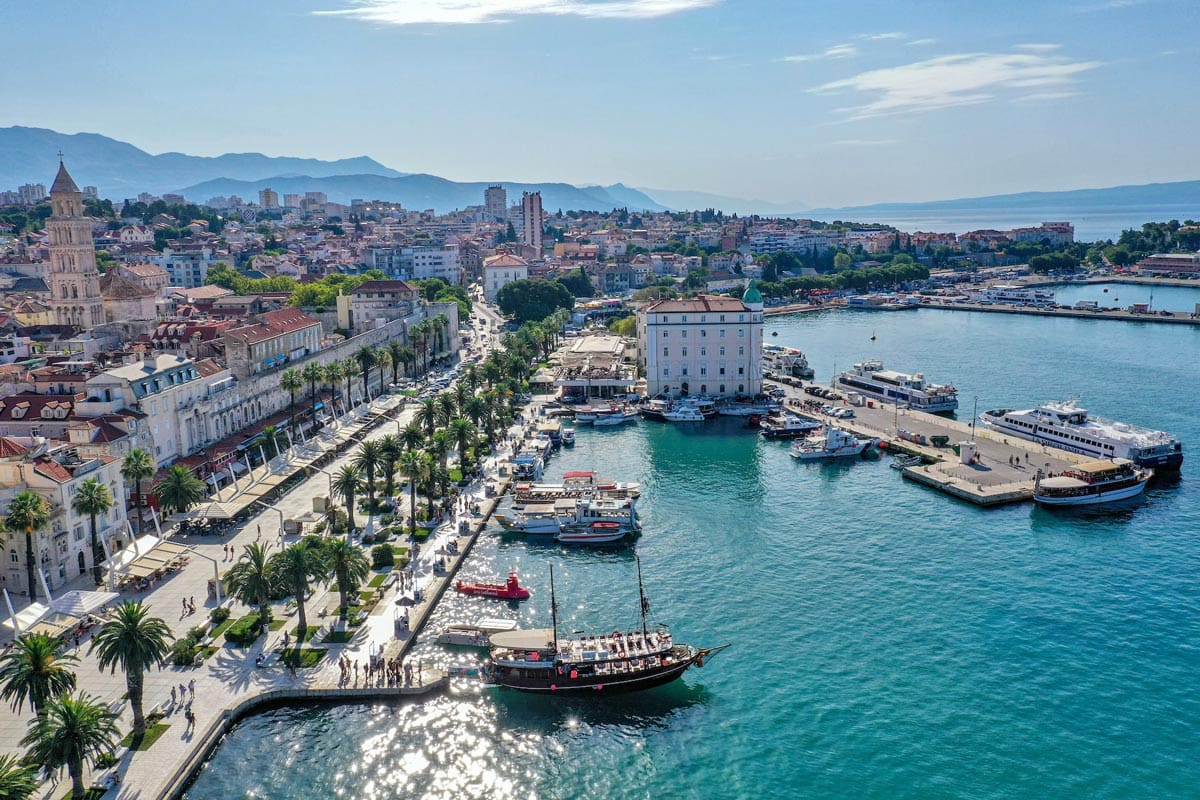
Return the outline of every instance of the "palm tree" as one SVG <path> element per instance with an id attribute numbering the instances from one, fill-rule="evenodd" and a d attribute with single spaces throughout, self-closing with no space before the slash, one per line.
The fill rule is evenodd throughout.
<path id="1" fill-rule="evenodd" d="M 370 563 L 362 549 L 342 538 L 329 540 L 325 546 L 325 557 L 327 565 L 331 568 L 339 591 L 339 607 L 344 612 L 349 604 L 348 599 L 350 592 L 356 592 L 370 572 Z"/>
<path id="2" fill-rule="evenodd" d="M 270 425 L 265 427 L 258 437 L 263 445 L 265 450 L 271 454 L 269 458 L 273 458 L 283 453 L 281 446 L 287 441 L 286 436 L 282 430 L 273 425 Z"/>
<path id="3" fill-rule="evenodd" d="M 269 598 L 273 587 L 266 546 L 258 542 L 243 546 L 243 552 L 236 563 L 225 574 L 224 579 L 228 592 L 246 605 L 255 605 L 258 609 L 260 628 L 260 633 L 266 631 L 270 616 Z"/>
<path id="4" fill-rule="evenodd" d="M 382 447 L 379 440 L 366 440 L 360 446 L 354 464 L 361 472 L 364 478 L 364 483 L 368 496 L 368 507 L 373 513 L 375 506 L 374 494 L 375 490 L 375 478 L 376 472 L 383 463 Z"/>
<path id="5" fill-rule="evenodd" d="M 429 398 L 421 402 L 421 403 L 415 414 L 414 421 L 417 425 L 424 427 L 427 435 L 431 437 L 437 427 L 439 420 L 439 411 L 437 401 L 433 398 Z"/>
<path id="6" fill-rule="evenodd" d="M 100 670 L 110 669 L 113 673 L 119 665 L 125 674 L 128 696 L 133 716 L 133 735 L 136 739 L 145 733 L 146 723 L 142 710 L 144 672 L 160 663 L 170 651 L 171 631 L 161 618 L 148 616 L 149 610 L 142 602 L 129 600 L 121 604 L 93 638 L 89 650 L 97 652 Z"/>
<path id="7" fill-rule="evenodd" d="M 448 336 L 448 331 L 449 317 L 444 313 L 439 313 L 432 319 L 433 327 L 435 332 L 437 345 L 436 352 L 440 355 L 445 351 L 446 340 Z"/>
<path id="8" fill-rule="evenodd" d="M 396 464 L 405 448 L 398 437 L 393 434 L 385 434 L 379 441 L 383 463 L 385 484 L 384 489 L 386 496 L 391 497 L 393 493 Z"/>
<path id="9" fill-rule="evenodd" d="M 400 460 L 400 470 L 408 477 L 410 497 L 410 534 L 415 535 L 415 515 L 416 489 L 418 482 L 422 481 L 428 467 L 429 459 L 427 455 L 416 450 L 409 450 L 403 454 Z"/>
<path id="10" fill-rule="evenodd" d="M 438 408 L 439 424 L 444 425 L 456 416 L 457 412 L 457 402 L 453 393 L 446 392 L 441 394 L 436 399 Z"/>
<path id="11" fill-rule="evenodd" d="M 417 353 L 413 346 L 406 343 L 402 345 L 400 356 L 403 364 L 404 364 L 407 375 L 414 375 L 417 361 Z"/>
<path id="12" fill-rule="evenodd" d="M 393 380 L 393 384 L 399 384 L 399 370 L 407 364 L 408 352 L 412 349 L 397 339 L 393 339 L 388 343 L 387 348 L 391 361 L 391 365 Z"/>
<path id="13" fill-rule="evenodd" d="M 289 405 L 289 424 L 292 429 L 295 430 L 294 408 L 296 396 L 296 392 L 302 388 L 304 380 L 300 371 L 294 368 L 289 368 L 282 373 L 280 377 L 280 387 L 289 393 L 290 398 Z"/>
<path id="14" fill-rule="evenodd" d="M 487 401 L 482 397 L 478 395 L 472 395 L 464 405 L 463 410 L 466 416 L 474 425 L 479 426 L 486 415 L 487 409 Z"/>
<path id="15" fill-rule="evenodd" d="M 77 513 L 87 515 L 90 521 L 90 541 L 92 553 L 93 577 L 96 584 L 100 584 L 102 578 L 101 565 L 103 555 L 100 544 L 97 526 L 97 516 L 108 512 L 114 505 L 108 486 L 93 477 L 80 484 L 72 501 L 72 507 Z"/>
<path id="16" fill-rule="evenodd" d="M 176 464 L 171 467 L 165 477 L 153 488 L 162 508 L 180 513 L 186 512 L 189 508 L 202 500 L 207 495 L 204 482 L 195 477 L 186 466 Z"/>
<path id="17" fill-rule="evenodd" d="M 81 800 L 87 795 L 83 779 L 83 764 L 89 760 L 95 769 L 99 755 L 113 755 L 119 736 L 115 715 L 98 699 L 80 692 L 79 696 L 65 696 L 54 699 L 48 704 L 44 715 L 31 722 L 29 731 L 21 741 L 22 745 L 30 748 L 29 755 L 47 771 L 58 772 L 66 765 L 72 783 L 71 800 Z"/>
<path id="18" fill-rule="evenodd" d="M 38 787 L 39 783 L 36 776 L 36 770 L 34 766 L 25 764 L 16 756 L 11 754 L 0 755 L 0 800 L 28 800 L 32 798 Z"/>
<path id="19" fill-rule="evenodd" d="M 471 364 L 466 370 L 463 376 L 463 381 L 472 392 L 476 391 L 482 383 L 482 377 L 478 369 L 475 364 Z"/>
<path id="20" fill-rule="evenodd" d="M 138 525 L 138 534 L 143 533 L 142 500 L 141 481 L 154 477 L 155 467 L 155 462 L 148 452 L 140 448 L 135 448 L 125 456 L 122 463 L 121 472 L 126 482 L 134 488 L 134 500 L 137 511 Z"/>
<path id="21" fill-rule="evenodd" d="M 467 403 L 473 395 L 473 392 L 461 381 L 455 384 L 453 391 L 453 395 L 456 407 L 456 412 L 454 416 L 458 416 L 465 412 L 465 408 Z"/>
<path id="22" fill-rule="evenodd" d="M 275 585 L 286 590 L 294 596 L 297 604 L 299 642 L 303 641 L 307 626 L 305 600 L 310 590 L 310 579 L 320 577 L 325 571 L 321 553 L 319 549 L 310 546 L 308 541 L 303 540 L 284 549 L 269 560 L 268 568 Z"/>
<path id="23" fill-rule="evenodd" d="M 385 377 L 385 371 L 392 366 L 390 351 L 381 347 L 376 349 L 376 365 L 379 369 L 380 381 L 380 392 L 382 394 L 387 384 Z"/>
<path id="24" fill-rule="evenodd" d="M 360 372 L 357 360 L 353 357 L 348 357 L 342 361 L 342 376 L 346 383 L 346 389 L 344 397 L 344 404 L 347 412 L 352 405 L 351 391 L 352 389 L 352 378 Z"/>
<path id="25" fill-rule="evenodd" d="M 434 498 L 444 498 L 448 492 L 450 480 L 449 473 L 445 466 L 431 459 L 429 465 L 426 481 L 427 508 L 429 515 L 433 516 Z"/>
<path id="26" fill-rule="evenodd" d="M 357 467 L 351 464 L 345 464 L 337 473 L 332 484 L 333 490 L 342 497 L 347 509 L 348 519 L 348 533 L 352 534 L 355 527 L 354 516 L 355 497 L 363 488 L 362 476 Z"/>
<path id="27" fill-rule="evenodd" d="M 474 439 L 476 431 L 470 420 L 461 417 L 457 417 L 449 423 L 447 431 L 459 454 L 460 467 L 465 472 L 467 468 L 467 452 Z"/>
<path id="28" fill-rule="evenodd" d="M 529 361 L 516 354 L 511 354 L 504 365 L 504 369 L 508 376 L 517 381 L 520 381 L 529 375 L 530 369 Z"/>
<path id="29" fill-rule="evenodd" d="M 63 652 L 62 642 L 46 634 L 34 633 L 17 638 L 11 648 L 0 657 L 0 698 L 10 703 L 14 711 L 20 712 L 27 699 L 35 713 L 40 716 L 47 703 L 55 697 L 74 690 L 76 683 L 76 674 L 70 669 L 80 661 L 77 656 Z"/>
<path id="30" fill-rule="evenodd" d="M 444 467 L 449 453 L 453 448 L 452 440 L 446 430 L 437 430 L 430 439 L 427 450 L 436 460 L 439 465 Z"/>
<path id="31" fill-rule="evenodd" d="M 354 358 L 357 363 L 362 376 L 363 384 L 363 396 L 364 402 L 369 401 L 369 377 L 370 369 L 376 364 L 376 355 L 374 349 L 364 343 L 355 354 Z"/>
<path id="32" fill-rule="evenodd" d="M 341 381 L 344 376 L 343 366 L 341 362 L 334 360 L 324 366 L 324 380 L 336 392 L 340 392 L 341 388 Z M 334 413 L 331 408 L 331 415 Z"/>
<path id="33" fill-rule="evenodd" d="M 31 604 L 36 599 L 36 560 L 34 541 L 34 534 L 50 522 L 50 509 L 46 500 L 33 491 L 23 491 L 14 496 L 7 509 L 3 523 L 5 529 L 14 532 L 25 532 L 26 564 L 27 579 Z"/>
<path id="34" fill-rule="evenodd" d="M 403 451 L 407 451 L 420 448 L 425 443 L 425 434 L 415 421 L 404 427 L 398 437 L 398 441 Z"/>
<path id="35" fill-rule="evenodd" d="M 314 361 L 310 361 L 302 370 L 301 375 L 304 380 L 309 386 L 312 420 L 315 427 L 317 416 L 316 401 L 317 403 L 317 385 L 324 380 L 324 370 L 322 366 Z"/>

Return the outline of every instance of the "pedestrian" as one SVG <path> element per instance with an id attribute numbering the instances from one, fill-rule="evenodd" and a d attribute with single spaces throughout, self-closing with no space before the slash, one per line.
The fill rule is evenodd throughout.
<path id="1" fill-rule="evenodd" d="M 196 611 L 196 605 L 194 596 L 190 596 L 189 603 L 191 611 L 194 614 Z"/>
<path id="2" fill-rule="evenodd" d="M 193 699 L 195 698 L 195 680 L 191 679 L 188 685 L 190 697 Z"/>
<path id="3" fill-rule="evenodd" d="M 177 696 L 176 689 L 173 685 L 171 688 L 171 706 L 175 705 L 177 701 Z"/>
<path id="4" fill-rule="evenodd" d="M 258 524 L 257 525 L 257 530 L 256 541 L 260 540 L 261 538 L 261 523 L 260 523 Z"/>
<path id="5" fill-rule="evenodd" d="M 185 711 L 185 718 L 187 722 L 187 728 L 190 729 L 194 728 L 196 720 L 195 714 L 189 706 Z"/>
<path id="6" fill-rule="evenodd" d="M 180 702 L 182 702 L 186 692 L 186 686 L 181 682 L 178 687 Z"/>

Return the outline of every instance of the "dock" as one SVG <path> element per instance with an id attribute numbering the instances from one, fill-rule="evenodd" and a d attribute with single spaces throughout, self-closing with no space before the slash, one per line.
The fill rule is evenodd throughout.
<path id="1" fill-rule="evenodd" d="M 797 388 L 780 385 L 787 393 L 787 410 L 825 424 L 832 424 L 861 436 L 879 438 L 888 443 L 887 452 L 920 455 L 927 463 L 900 470 L 903 477 L 973 504 L 985 507 L 1032 501 L 1035 474 L 1040 469 L 1048 473 L 1057 473 L 1066 470 L 1086 457 L 995 432 L 976 424 L 973 435 L 969 422 L 871 401 L 872 405 L 855 406 L 818 399 Z M 803 405 L 805 400 L 852 409 L 856 417 L 849 419 L 832 418 Z M 973 463 L 965 465 L 952 446 L 965 441 L 974 441 L 977 457 Z M 937 447 L 931 443 L 934 437 L 946 437 L 949 446 Z M 913 438 L 902 439 L 902 431 Z"/>
<path id="2" fill-rule="evenodd" d="M 1037 308 L 1030 306 L 1016 306 L 996 303 L 986 304 L 975 302 L 956 302 L 927 297 L 922 299 L 918 308 L 1020 315 L 1060 318 L 1072 318 L 1183 325 L 1188 326 L 1200 326 L 1200 317 L 1193 313 L 1183 312 L 1134 312 L 1127 309 L 1105 310 L 1091 310 L 1071 308 Z"/>

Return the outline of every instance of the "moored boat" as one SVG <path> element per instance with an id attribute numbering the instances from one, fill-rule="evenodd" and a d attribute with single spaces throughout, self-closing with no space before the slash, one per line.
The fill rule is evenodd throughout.
<path id="1" fill-rule="evenodd" d="M 828 459 L 861 455 L 867 450 L 878 445 L 878 438 L 859 438 L 849 432 L 835 426 L 829 426 L 824 436 L 813 436 L 793 443 L 790 453 L 792 457 L 802 460 Z"/>
<path id="2" fill-rule="evenodd" d="M 877 359 L 869 359 L 854 365 L 852 370 L 837 374 L 833 381 L 835 388 L 857 392 L 870 399 L 895 404 L 930 413 L 950 413 L 958 408 L 958 393 L 953 386 L 929 383 L 923 374 L 919 373 L 911 375 L 891 370 L 885 370 L 882 361 Z"/>
<path id="3" fill-rule="evenodd" d="M 820 428 L 822 424 L 788 412 L 783 412 L 768 416 L 760 422 L 761 435 L 766 438 L 787 440 L 809 435 Z"/>
<path id="4" fill-rule="evenodd" d="M 640 560 L 638 569 L 641 622 L 641 630 L 560 639 L 557 630 L 557 604 L 551 567 L 551 604 L 552 628 L 548 630 L 501 633 L 493 637 L 488 663 L 482 674 L 486 684 L 521 691 L 556 695 L 649 689 L 675 680 L 692 666 L 703 667 L 706 659 L 729 646 L 698 648 L 676 642 L 664 627 L 651 632 L 646 624 L 650 606 L 642 586 Z"/>
<path id="5" fill-rule="evenodd" d="M 609 478 L 599 477 L 592 471 L 572 471 L 565 473 L 561 483 L 517 483 L 513 489 L 514 502 L 521 505 L 532 503 L 548 502 L 559 499 L 595 496 L 637 498 L 640 494 L 640 485 L 636 483 L 620 482 Z"/>
<path id="6" fill-rule="evenodd" d="M 465 582 L 461 580 L 457 581 L 455 587 L 458 592 L 465 594 L 508 600 L 523 600 L 529 597 L 530 593 L 527 588 L 520 586 L 516 570 L 509 570 L 506 583 Z"/>
<path id="7" fill-rule="evenodd" d="M 576 439 L 576 434 L 575 429 L 564 427 L 561 432 L 561 443 L 565 446 L 574 446 Z"/>
<path id="8" fill-rule="evenodd" d="M 705 422 L 705 417 L 698 408 L 690 405 L 680 405 L 663 413 L 663 418 L 669 422 Z"/>
<path id="9" fill-rule="evenodd" d="M 517 621 L 485 617 L 480 619 L 474 624 L 461 624 L 449 625 L 438 635 L 437 640 L 438 644 L 468 647 L 489 647 L 492 635 L 516 630 Z"/>
<path id="10" fill-rule="evenodd" d="M 1139 467 L 1127 459 L 1089 461 L 1078 464 L 1058 475 L 1046 477 L 1039 469 L 1034 486 L 1034 500 L 1042 505 L 1053 506 L 1069 506 L 1092 505 L 1128 499 L 1142 494 L 1153 472 L 1148 469 Z"/>

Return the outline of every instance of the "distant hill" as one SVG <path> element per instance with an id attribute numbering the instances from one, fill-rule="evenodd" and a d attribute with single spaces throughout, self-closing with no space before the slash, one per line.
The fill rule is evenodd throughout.
<path id="1" fill-rule="evenodd" d="M 757 214 L 767 216 L 797 216 L 803 213 L 804 205 L 798 202 L 788 203 L 776 203 L 695 191 L 641 188 L 642 192 L 657 201 L 673 209 L 690 210 L 702 210 L 711 208 L 741 215 Z"/>
<path id="2" fill-rule="evenodd" d="M 1023 209 L 1040 210 L 1059 208 L 1078 210 L 1100 210 L 1129 207 L 1195 207 L 1195 215 L 1200 217 L 1200 180 L 1128 185 L 1103 188 L 1045 192 L 1028 192 L 915 203 L 884 203 L 838 208 L 818 208 L 805 212 L 806 216 L 824 219 L 836 218 L 869 221 L 873 213 L 891 216 L 932 211 L 1019 211 Z"/>
<path id="3" fill-rule="evenodd" d="M 413 174 L 396 177 L 356 174 L 325 177 L 280 175 L 253 181 L 217 179 L 177 189 L 190 200 L 200 203 L 214 196 L 236 194 L 244 198 L 256 197 L 258 190 L 268 186 L 281 194 L 308 191 L 323 191 L 332 202 L 347 203 L 354 198 L 375 199 L 401 203 L 407 208 L 419 210 L 430 209 L 442 213 L 483 203 L 484 189 L 497 183 L 505 188 L 510 203 L 517 202 L 524 191 L 541 191 L 544 210 L 550 215 L 560 210 L 607 210 L 628 206 L 633 210 L 666 210 L 648 197 L 636 207 L 632 202 L 639 193 L 618 190 L 616 198 L 604 186 L 577 187 L 566 183 L 458 182 L 427 174 Z"/>
<path id="4" fill-rule="evenodd" d="M 314 159 L 266 156 L 258 153 L 241 153 L 202 158 L 174 152 L 152 155 L 130 144 L 94 133 L 64 134 L 46 129 L 14 126 L 0 129 L 0 188 L 8 189 L 24 183 L 50 184 L 57 170 L 57 152 L 62 151 L 72 174 L 79 185 L 96 185 L 102 197 L 119 200 L 145 192 L 159 194 L 215 178 L 252 180 L 279 175 L 308 175 L 322 177 L 335 175 L 368 174 L 390 177 L 404 175 L 365 156 L 332 161 Z"/>

